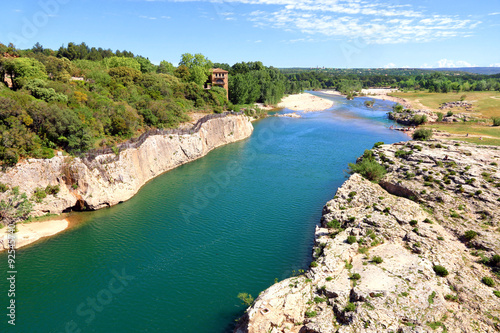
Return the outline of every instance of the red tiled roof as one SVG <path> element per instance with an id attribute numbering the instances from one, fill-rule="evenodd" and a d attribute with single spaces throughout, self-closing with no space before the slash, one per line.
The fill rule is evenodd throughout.
<path id="1" fill-rule="evenodd" d="M 211 70 L 213 71 L 211 72 L 218 73 L 227 73 L 229 72 L 220 68 L 216 68 Z"/>

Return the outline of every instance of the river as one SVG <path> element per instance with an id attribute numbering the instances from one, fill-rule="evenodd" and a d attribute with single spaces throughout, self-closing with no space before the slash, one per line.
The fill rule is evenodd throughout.
<path id="1" fill-rule="evenodd" d="M 347 165 L 378 141 L 389 143 L 407 140 L 407 135 L 387 129 L 391 124 L 386 115 L 393 103 L 378 100 L 372 110 L 364 106 L 365 97 L 349 101 L 341 97 L 314 93 L 335 101 L 336 105 L 329 111 L 308 113 L 300 119 L 270 117 L 254 123 L 255 131 L 249 139 L 219 148 L 200 159 L 172 170 L 145 185 L 136 196 L 124 203 L 108 209 L 78 215 L 80 223 L 59 235 L 43 240 L 18 251 L 16 295 L 17 315 L 15 328 L 9 327 L 5 313 L 0 326 L 0 331 L 27 332 L 229 332 L 245 308 L 236 296 L 242 291 L 255 296 L 275 282 L 290 276 L 294 270 L 306 269 L 310 261 L 315 227 L 319 222 L 323 204 L 334 196 L 335 190 L 345 181 Z M 7 313 L 7 281 L 2 279 L 0 285 L 3 312 Z M 4 252 L 0 257 L 1 267 L 6 272 L 7 257 Z"/>

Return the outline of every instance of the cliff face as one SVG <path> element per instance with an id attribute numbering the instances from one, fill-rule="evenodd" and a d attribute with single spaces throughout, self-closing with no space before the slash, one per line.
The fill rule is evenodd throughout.
<path id="1" fill-rule="evenodd" d="M 192 161 L 205 155 L 217 147 L 249 137 L 254 129 L 248 117 L 241 115 L 234 115 L 209 120 L 201 125 L 201 129 L 196 133 L 189 135 L 156 135 L 148 137 L 144 143 L 137 148 L 124 150 L 118 156 L 114 154 L 101 155 L 90 161 L 77 158 L 59 156 L 48 160 L 38 159 L 30 159 L 5 172 L 0 174 L 0 182 L 12 187 L 19 186 L 21 192 L 26 192 L 30 198 L 36 187 L 44 188 L 48 185 L 60 185 L 60 192 L 56 195 L 49 195 L 40 203 L 35 204 L 33 214 L 40 215 L 47 213 L 54 213 L 58 214 L 69 209 L 97 209 L 113 205 L 131 198 L 148 181 L 157 176 L 182 164 Z"/>
<path id="2" fill-rule="evenodd" d="M 369 182 L 357 174 L 352 175 L 324 207 L 321 227 L 317 227 L 315 235 L 314 260 L 306 274 L 289 278 L 272 286 L 260 295 L 241 320 L 234 332 L 317 332 L 499 332 L 500 326 L 500 280 L 498 276 L 500 269 L 500 243 L 500 173 L 497 165 L 500 161 L 500 150 L 496 147 L 481 147 L 463 143 L 458 145 L 437 141 L 387 145 L 374 149 L 375 158 L 389 170 L 380 185 Z"/>

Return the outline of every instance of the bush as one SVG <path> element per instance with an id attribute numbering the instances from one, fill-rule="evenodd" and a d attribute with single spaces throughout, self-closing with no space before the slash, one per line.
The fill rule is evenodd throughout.
<path id="1" fill-rule="evenodd" d="M 464 237 L 467 241 L 471 241 L 473 239 L 477 236 L 477 233 L 476 232 L 472 230 L 469 230 L 465 232 Z"/>
<path id="2" fill-rule="evenodd" d="M 355 280 L 359 280 L 361 277 L 359 273 L 355 273 L 351 275 L 350 278 L 350 279 Z"/>
<path id="3" fill-rule="evenodd" d="M 441 122 L 443 119 L 444 114 L 440 112 L 438 112 L 437 115 L 438 118 L 437 119 L 438 122 Z"/>
<path id="4" fill-rule="evenodd" d="M 347 239 L 347 243 L 352 244 L 353 244 L 357 241 L 356 236 L 348 236 Z"/>
<path id="5" fill-rule="evenodd" d="M 497 255 L 493 255 L 489 261 L 489 264 L 492 266 L 499 266 L 500 264 L 500 255 L 496 254 Z"/>
<path id="6" fill-rule="evenodd" d="M 447 117 L 453 116 L 455 114 L 451 111 L 448 111 L 447 113 Z"/>
<path id="7" fill-rule="evenodd" d="M 446 277 L 449 273 L 445 267 L 438 265 L 433 266 L 433 268 L 434 271 L 437 275 L 442 277 Z"/>
<path id="8" fill-rule="evenodd" d="M 7 191 L 8 190 L 8 186 L 6 184 L 2 183 L 0 183 L 0 193 L 3 193 Z"/>
<path id="9" fill-rule="evenodd" d="M 305 317 L 310 318 L 316 317 L 317 316 L 317 312 L 315 311 L 306 311 L 305 313 Z"/>
<path id="10" fill-rule="evenodd" d="M 60 192 L 60 187 L 59 185 L 55 185 L 51 186 L 52 185 L 47 185 L 47 187 L 45 189 L 45 193 L 49 195 L 55 195 Z"/>
<path id="11" fill-rule="evenodd" d="M 413 140 L 426 141 L 432 138 L 433 132 L 432 134 L 432 130 L 428 129 L 417 129 L 413 134 Z"/>
<path id="12" fill-rule="evenodd" d="M 355 311 L 357 307 L 355 303 L 349 302 L 348 303 L 345 308 L 344 311 L 347 312 Z"/>
<path id="13" fill-rule="evenodd" d="M 427 116 L 425 115 L 414 115 L 411 121 L 412 125 L 416 125 L 417 126 L 425 123 L 426 121 L 427 123 Z"/>
<path id="14" fill-rule="evenodd" d="M 500 117 L 494 117 L 492 118 L 493 124 L 493 126 L 500 126 Z"/>
<path id="15" fill-rule="evenodd" d="M 335 219 L 327 223 L 327 227 L 329 228 L 333 228 L 338 229 L 342 226 L 340 226 L 340 222 L 337 220 Z"/>
<path id="16" fill-rule="evenodd" d="M 376 142 L 373 147 L 373 148 L 377 148 L 383 145 L 385 143 L 383 142 Z"/>
<path id="17" fill-rule="evenodd" d="M 353 163 L 349 163 L 349 173 L 351 174 L 358 173 L 368 180 L 377 182 L 385 175 L 387 171 L 386 171 L 385 167 L 376 162 L 376 161 L 363 158 L 363 160 L 355 164 Z"/>
<path id="18" fill-rule="evenodd" d="M 379 256 L 375 256 L 372 258 L 372 262 L 377 263 L 375 264 L 379 264 L 383 262 L 383 259 Z"/>
<path id="19" fill-rule="evenodd" d="M 251 306 L 253 303 L 254 299 L 251 294 L 245 293 L 239 293 L 237 297 L 243 302 L 243 304 L 247 306 Z"/>
<path id="20" fill-rule="evenodd" d="M 312 261 L 310 265 L 312 267 L 317 267 L 318 265 L 316 261 Z"/>
<path id="21" fill-rule="evenodd" d="M 418 221 L 416 220 L 412 220 L 408 223 L 412 226 L 416 226 L 418 223 Z"/>
<path id="22" fill-rule="evenodd" d="M 33 199 L 38 203 L 42 202 L 43 199 L 46 198 L 47 195 L 44 189 L 37 187 L 34 192 L 33 195 Z"/>
<path id="23" fill-rule="evenodd" d="M 486 285 L 490 287 L 493 287 L 495 284 L 494 280 L 492 278 L 488 277 L 483 277 L 481 281 Z"/>

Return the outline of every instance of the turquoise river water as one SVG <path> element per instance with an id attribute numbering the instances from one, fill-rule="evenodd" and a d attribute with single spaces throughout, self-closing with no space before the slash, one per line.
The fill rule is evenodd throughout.
<path id="1" fill-rule="evenodd" d="M 293 270 L 306 269 L 310 262 L 315 227 L 319 222 L 323 205 L 334 196 L 336 189 L 345 181 L 347 165 L 378 141 L 392 143 L 409 139 L 404 134 L 387 129 L 392 123 L 385 118 L 393 103 L 377 101 L 373 110 L 363 106 L 364 98 L 348 101 L 340 97 L 314 93 L 335 101 L 335 106 L 328 111 L 308 113 L 301 119 L 270 117 L 254 123 L 255 131 L 248 139 L 216 149 L 205 157 L 177 168 L 149 182 L 129 201 L 111 208 L 78 215 L 82 222 L 62 233 L 19 250 L 17 254 L 16 308 L 17 314 L 15 328 L 7 324 L 7 279 L 0 279 L 2 318 L 0 332 L 187 332 L 191 333 L 230 332 L 245 309 L 236 295 L 243 291 L 255 296 L 275 282 L 290 276 Z M 7 274 L 7 257 L 4 252 L 0 257 L 2 276 Z"/>

